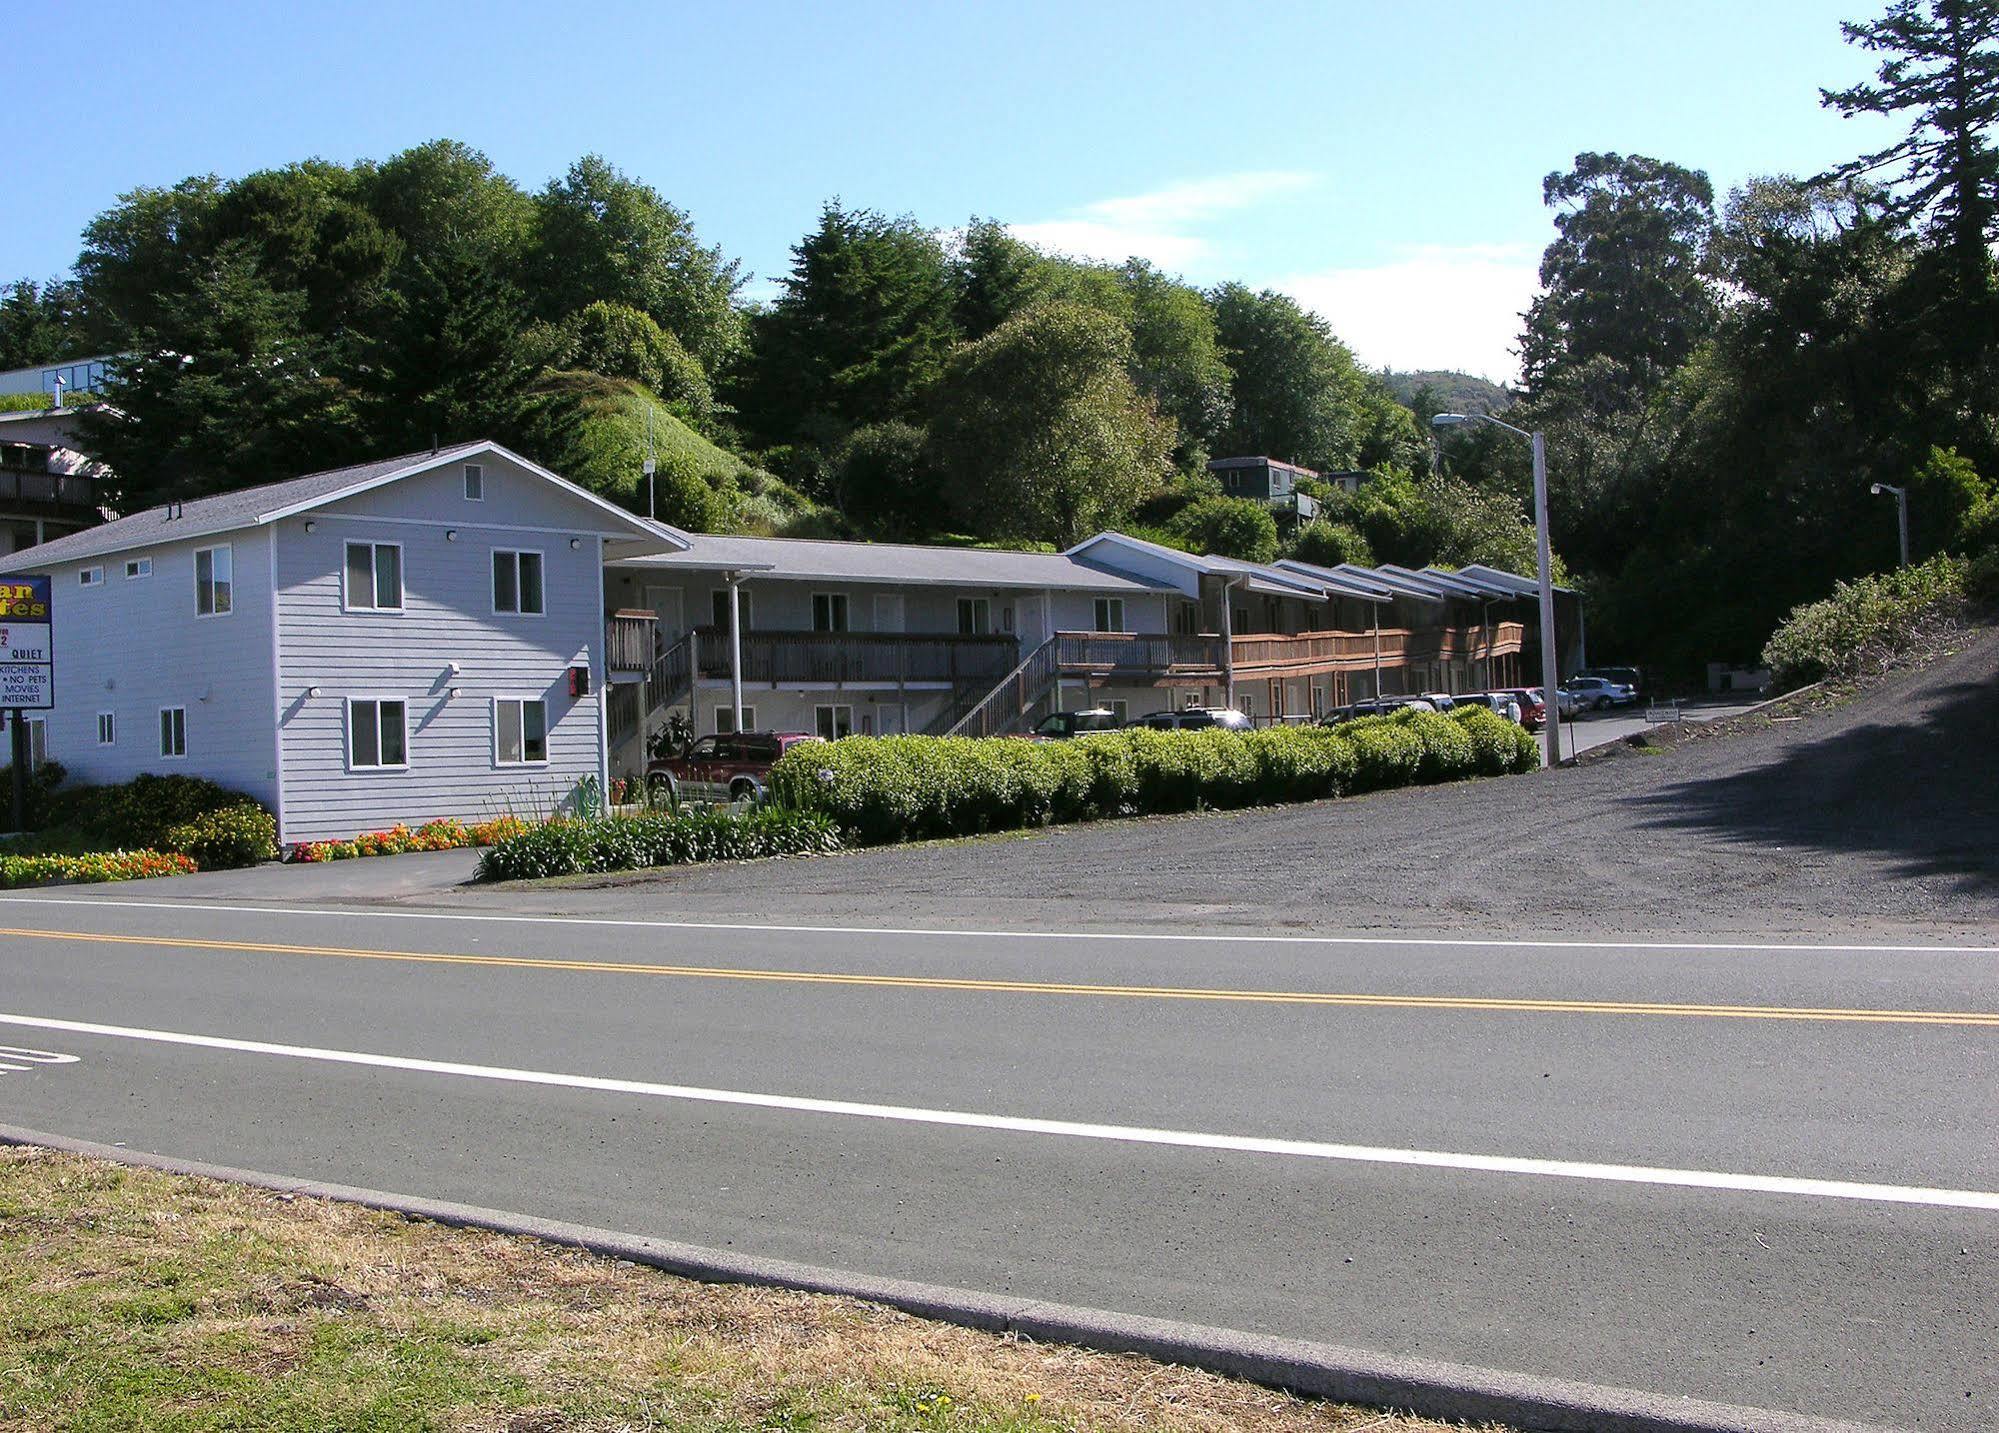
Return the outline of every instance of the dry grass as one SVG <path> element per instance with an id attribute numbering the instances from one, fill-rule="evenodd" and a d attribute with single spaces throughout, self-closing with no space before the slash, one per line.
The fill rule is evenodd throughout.
<path id="1" fill-rule="evenodd" d="M 1412 1433 L 1441 1425 L 1300 1399 L 1179 1367 L 982 1334 L 839 1298 L 690 1282 L 649 1269 L 514 1237 L 448 1228 L 369 1210 L 23 1148 L 0 1148 L 0 1429 L 456 1429 L 498 1433 L 566 1433 L 620 1429 L 783 1430 L 921 1429 L 1040 1433 L 1058 1429 L 1331 1430 Z"/>

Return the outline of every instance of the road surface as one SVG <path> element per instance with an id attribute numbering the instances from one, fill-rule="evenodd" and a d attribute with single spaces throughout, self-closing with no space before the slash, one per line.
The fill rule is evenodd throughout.
<path id="1" fill-rule="evenodd" d="M 1943 1429 L 1999 1424 L 1999 1152 L 1994 1139 L 1999 940 L 1861 950 L 1809 942 L 1577 944 L 1530 936 L 1287 936 L 1186 922 L 1171 932 L 909 928 L 884 899 L 874 928 L 837 931 L 798 921 L 545 918 L 444 909 L 197 902 L 161 882 L 133 890 L 0 896 L 0 1044 L 72 1060 L 0 1055 L 0 1121 L 136 1149 L 494 1207 L 807 1263 L 1832 1418 Z"/>

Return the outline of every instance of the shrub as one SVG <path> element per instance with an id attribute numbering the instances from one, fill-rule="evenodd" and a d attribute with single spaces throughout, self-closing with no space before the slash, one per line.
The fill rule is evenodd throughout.
<path id="1" fill-rule="evenodd" d="M 1067 742 L 1038 743 L 1006 738 L 856 737 L 829 744 L 800 744 L 777 762 L 769 784 L 777 804 L 828 817 L 851 842 L 868 844 L 970 834 L 1077 820 L 1317 799 L 1429 780 L 1447 780 L 1530 769 L 1537 749 L 1524 731 L 1488 710 L 1469 709 L 1461 719 L 1409 712 L 1323 727 L 1165 732 L 1137 729 L 1089 734 Z"/>
<path id="2" fill-rule="evenodd" d="M 292 847 L 292 860 L 309 863 L 416 852 L 447 850 L 473 846 L 487 847 L 529 831 L 529 822 L 511 814 L 467 827 L 455 818 L 438 818 L 413 829 L 403 823 L 384 831 L 364 833 L 353 838 L 301 842 Z"/>
<path id="3" fill-rule="evenodd" d="M 188 855 L 147 850 L 86 853 L 81 855 L 0 855 L 0 889 L 58 882 L 91 883 L 193 873 L 198 866 Z"/>
<path id="4" fill-rule="evenodd" d="M 56 791 L 50 799 L 47 825 L 80 831 L 104 848 L 147 849 L 162 847 L 168 832 L 210 812 L 255 803 L 247 796 L 197 776 L 146 774 L 119 785 L 82 787 Z"/>
<path id="5" fill-rule="evenodd" d="M 189 856 L 204 870 L 226 869 L 248 866 L 275 856 L 276 825 L 272 815 L 254 802 L 242 802 L 203 813 L 168 829 L 160 843 L 162 850 Z"/>
<path id="6" fill-rule="evenodd" d="M 1908 644 L 1920 619 L 1966 591 L 1966 562 L 1940 555 L 1918 565 L 1837 583 L 1830 597 L 1796 607 L 1768 640 L 1761 656 L 1779 688 L 1786 690 L 1826 679 L 1856 675 L 1869 650 L 1893 653 Z"/>
<path id="7" fill-rule="evenodd" d="M 511 836 L 485 851 L 475 877 L 483 882 L 648 868 L 711 861 L 829 853 L 842 846 L 835 823 L 823 815 L 765 806 L 747 812 L 701 809 L 674 814 L 661 812 L 550 821 Z"/>

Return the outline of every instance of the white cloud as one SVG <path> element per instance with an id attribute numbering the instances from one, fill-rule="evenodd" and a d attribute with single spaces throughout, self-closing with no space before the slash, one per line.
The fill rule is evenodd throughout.
<path id="1" fill-rule="evenodd" d="M 1521 316 L 1538 289 L 1538 253 L 1526 246 L 1479 245 L 1457 246 L 1426 245 L 1379 265 L 1331 269 L 1291 276 L 1271 285 L 1319 313 L 1367 366 L 1401 369 L 1450 368 L 1505 382 L 1517 377 L 1518 361 L 1513 352 L 1521 326 Z"/>
<path id="2" fill-rule="evenodd" d="M 1292 171 L 1249 171 L 1176 183 L 1146 193 L 1097 201 L 1055 219 L 1008 226 L 1015 237 L 1041 248 L 1083 259 L 1117 262 L 1136 255 L 1172 271 L 1196 268 L 1214 253 L 1214 242 L 1198 232 L 1207 222 L 1313 185 L 1313 175 Z"/>

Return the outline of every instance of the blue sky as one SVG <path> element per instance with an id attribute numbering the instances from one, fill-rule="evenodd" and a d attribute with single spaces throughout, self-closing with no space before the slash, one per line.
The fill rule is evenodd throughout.
<path id="1" fill-rule="evenodd" d="M 973 214 L 996 216 L 1041 243 L 1100 258 L 1139 252 L 1199 283 L 1231 277 L 1297 294 L 1373 365 L 1459 367 L 1501 378 L 1549 228 L 1539 181 L 1582 149 L 1636 150 L 1708 170 L 1720 191 L 1763 172 L 1810 172 L 1883 141 L 1884 121 L 1844 121 L 1818 107 L 1817 88 L 1865 77 L 1868 58 L 1841 42 L 1838 20 L 1873 16 L 1885 0 L 1545 0 L 1541 3 L 1119 3 L 953 0 L 948 3 L 716 3 L 239 5 L 185 1 L 27 9 L 9 30 L 42 29 L 42 77 L 64 81 L 39 120 L 17 119 L 0 164 L 0 280 L 67 270 L 83 225 L 124 191 L 208 171 L 230 176 L 304 157 L 377 158 L 437 136 L 466 140 L 524 185 L 536 188 L 582 153 L 597 151 L 690 211 L 703 238 L 742 259 L 764 293 L 826 197 L 953 227 Z"/>

